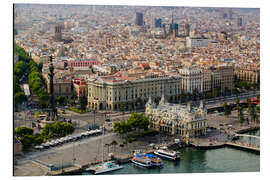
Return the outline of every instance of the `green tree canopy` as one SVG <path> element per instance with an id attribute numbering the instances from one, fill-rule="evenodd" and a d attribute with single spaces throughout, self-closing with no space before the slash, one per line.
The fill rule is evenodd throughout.
<path id="1" fill-rule="evenodd" d="M 87 102 L 87 98 L 85 96 L 81 96 L 79 99 L 79 103 L 81 111 L 82 111 L 86 110 Z"/>
<path id="2" fill-rule="evenodd" d="M 134 130 L 138 129 L 142 129 L 146 130 L 148 127 L 149 123 L 148 118 L 141 113 L 132 113 L 130 117 L 127 121 L 127 124 Z"/>
<path id="3" fill-rule="evenodd" d="M 60 104 L 60 105 L 64 105 L 65 104 L 67 100 L 66 101 L 66 97 L 62 96 L 59 96 L 56 98 L 56 102 Z"/>
<path id="4" fill-rule="evenodd" d="M 224 108 L 224 115 L 227 116 L 231 114 L 231 110 L 229 106 L 228 106 L 226 102 L 225 102 L 223 106 Z"/>
<path id="5" fill-rule="evenodd" d="M 15 136 L 20 137 L 24 137 L 26 135 L 33 135 L 33 131 L 34 133 L 33 129 L 26 127 L 17 127 L 14 132 Z"/>
<path id="6" fill-rule="evenodd" d="M 26 135 L 21 139 L 22 145 L 23 143 L 23 148 L 26 149 L 27 149 L 31 148 L 34 142 L 35 138 L 33 135 Z"/>
<path id="7" fill-rule="evenodd" d="M 23 102 L 27 101 L 27 98 L 23 91 L 18 91 L 20 92 L 15 93 L 14 98 L 16 104 L 19 104 Z"/>
<path id="8" fill-rule="evenodd" d="M 22 77 L 24 73 L 26 73 L 28 65 L 23 61 L 18 61 L 20 62 L 17 62 L 14 68 L 14 72 L 17 77 L 18 75 L 18 78 L 21 78 Z"/>

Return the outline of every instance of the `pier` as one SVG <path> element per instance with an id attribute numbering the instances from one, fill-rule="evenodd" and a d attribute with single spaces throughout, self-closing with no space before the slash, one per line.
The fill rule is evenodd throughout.
<path id="1" fill-rule="evenodd" d="M 250 150 L 256 152 L 260 152 L 260 148 L 258 147 L 245 144 L 238 143 L 228 142 L 227 141 L 226 146 L 231 147 L 232 147 L 243 150 Z"/>

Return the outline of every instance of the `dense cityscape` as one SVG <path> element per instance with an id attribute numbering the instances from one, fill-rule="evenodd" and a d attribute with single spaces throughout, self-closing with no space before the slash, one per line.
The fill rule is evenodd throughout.
<path id="1" fill-rule="evenodd" d="M 222 8 L 178 7 L 65 5 L 14 4 L 14 78 L 13 82 L 14 98 L 14 176 L 74 175 L 111 174 L 178 173 L 207 172 L 260 172 L 260 8 Z M 226 158 L 234 158 L 234 164 L 226 164 Z M 152 171 L 143 171 L 140 167 L 148 168 Z M 213 165 L 214 161 L 218 161 L 221 165 Z M 198 165 L 207 163 L 207 166 Z"/>

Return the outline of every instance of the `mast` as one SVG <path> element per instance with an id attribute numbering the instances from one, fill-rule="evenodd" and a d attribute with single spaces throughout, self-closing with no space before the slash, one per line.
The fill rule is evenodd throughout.
<path id="1" fill-rule="evenodd" d="M 102 131 L 102 164 L 104 161 L 104 126 L 103 124 Z"/>

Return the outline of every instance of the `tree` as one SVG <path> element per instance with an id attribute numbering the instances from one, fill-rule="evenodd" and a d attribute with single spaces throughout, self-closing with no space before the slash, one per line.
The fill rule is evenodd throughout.
<path id="1" fill-rule="evenodd" d="M 225 102 L 223 106 L 224 108 L 224 115 L 227 117 L 231 114 L 231 110 L 229 106 L 228 106 L 226 102 Z"/>
<path id="2" fill-rule="evenodd" d="M 27 101 L 27 98 L 23 91 L 21 91 L 17 92 L 14 96 L 14 99 L 16 104 L 19 104 L 23 102 Z"/>
<path id="3" fill-rule="evenodd" d="M 122 102 L 119 107 L 121 111 L 123 111 L 125 107 L 125 106 Z"/>
<path id="4" fill-rule="evenodd" d="M 42 135 L 46 136 L 50 134 L 51 134 L 52 130 L 52 125 L 50 124 L 46 124 L 41 133 Z"/>
<path id="5" fill-rule="evenodd" d="M 241 125 L 244 123 L 244 112 L 243 114 L 244 108 L 242 107 L 240 107 L 240 110 L 239 117 Z"/>
<path id="6" fill-rule="evenodd" d="M 74 126 L 72 124 L 64 122 L 63 124 L 62 122 L 62 127 L 64 132 L 64 136 L 69 135 L 67 134 L 72 134 L 75 130 Z"/>
<path id="7" fill-rule="evenodd" d="M 14 68 L 14 72 L 17 77 L 18 75 L 18 78 L 21 78 L 26 71 L 28 66 L 27 63 L 23 62 L 25 61 L 20 61 L 18 62 L 17 62 Z"/>
<path id="8" fill-rule="evenodd" d="M 39 134 L 35 134 L 34 139 L 34 144 L 39 145 L 43 143 L 45 138 L 43 138 L 45 137 Z"/>
<path id="9" fill-rule="evenodd" d="M 248 105 L 248 110 L 251 121 L 255 123 L 257 115 L 256 112 L 255 108 L 251 102 L 249 102 Z"/>
<path id="10" fill-rule="evenodd" d="M 66 97 L 62 96 L 59 96 L 56 98 L 56 102 L 60 104 L 61 105 L 65 105 L 66 101 Z"/>
<path id="11" fill-rule="evenodd" d="M 34 133 L 33 129 L 26 127 L 17 127 L 14 132 L 15 136 L 20 137 L 24 137 L 26 135 L 33 135 L 33 131 Z"/>
<path id="12" fill-rule="evenodd" d="M 117 141 L 114 140 L 110 143 L 113 147 L 113 152 L 115 152 L 115 146 L 118 145 Z"/>
<path id="13" fill-rule="evenodd" d="M 86 110 L 87 102 L 87 98 L 85 96 L 81 96 L 79 99 L 80 109 L 81 111 L 85 111 Z"/>
<path id="14" fill-rule="evenodd" d="M 240 101 L 238 97 L 237 97 L 235 101 L 236 106 L 238 114 L 238 121 L 239 119 L 240 115 L 239 117 L 240 110 L 240 106 L 239 105 Z"/>
<path id="15" fill-rule="evenodd" d="M 37 66 L 39 72 L 42 72 L 43 64 L 43 62 L 40 62 Z"/>
<path id="16" fill-rule="evenodd" d="M 132 130 L 143 129 L 145 130 L 148 129 L 149 122 L 147 117 L 145 116 L 141 113 L 132 113 L 130 117 L 127 121 L 127 123 L 131 128 Z"/>
<path id="17" fill-rule="evenodd" d="M 218 90 L 214 89 L 212 91 L 212 97 L 214 97 L 214 99 L 217 95 L 217 91 Z"/>
<path id="18" fill-rule="evenodd" d="M 34 142 L 35 137 L 32 135 L 26 135 L 21 139 L 22 145 L 23 143 L 23 148 L 26 149 L 27 149 L 31 148 Z"/>

